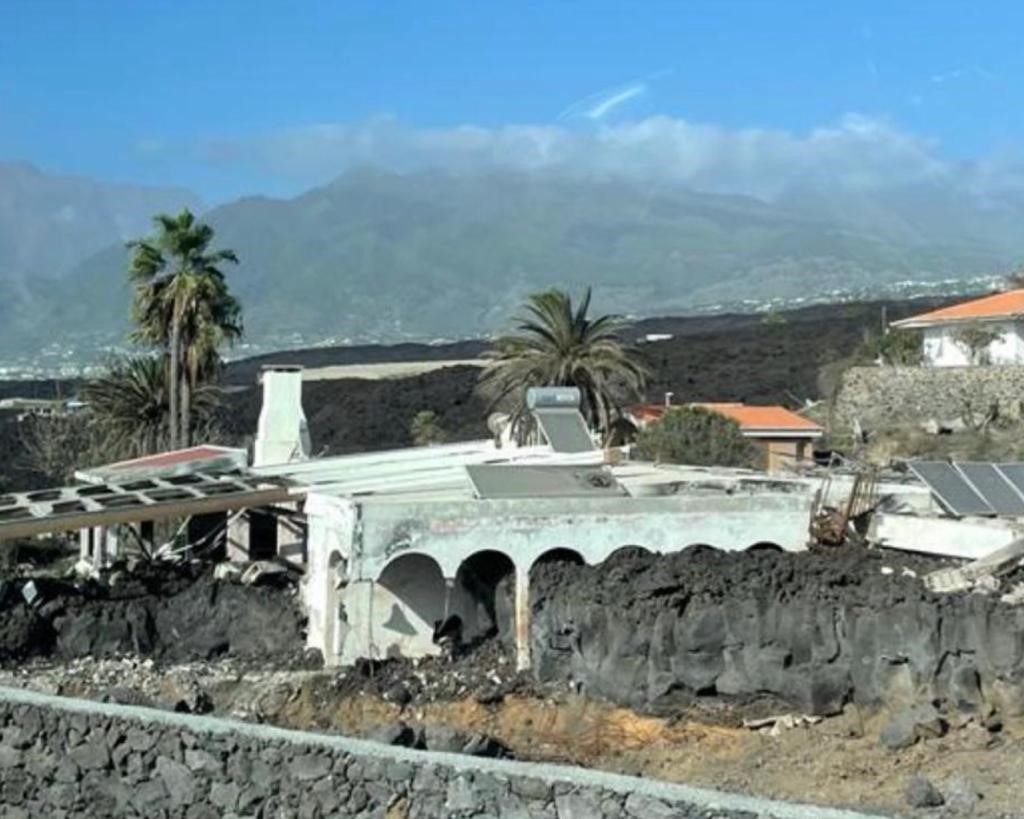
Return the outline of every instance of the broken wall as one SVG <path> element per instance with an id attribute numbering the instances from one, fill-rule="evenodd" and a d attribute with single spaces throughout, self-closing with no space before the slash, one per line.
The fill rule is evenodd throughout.
<path id="1" fill-rule="evenodd" d="M 974 413 L 984 412 L 995 402 L 1002 416 L 1020 419 L 1024 400 L 1024 366 L 1000 365 L 965 367 L 895 367 L 891 366 L 853 367 L 844 373 L 832 406 L 831 429 L 834 433 L 850 432 L 855 419 L 864 429 L 877 429 L 896 425 L 920 423 L 932 419 L 944 423 L 960 420 L 969 406 Z"/>

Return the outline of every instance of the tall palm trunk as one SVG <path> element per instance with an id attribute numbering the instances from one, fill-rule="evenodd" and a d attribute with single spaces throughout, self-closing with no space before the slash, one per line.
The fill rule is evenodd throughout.
<path id="1" fill-rule="evenodd" d="M 181 376 L 180 410 L 181 416 L 180 426 L 181 430 L 181 447 L 188 447 L 192 445 L 191 436 L 191 394 L 190 373 L 188 367 L 182 367 Z"/>
<path id="2" fill-rule="evenodd" d="M 179 391 L 181 368 L 181 321 L 180 312 L 175 308 L 171 327 L 169 372 L 168 376 L 169 386 L 169 448 L 173 450 L 178 448 L 179 437 L 178 433 L 179 423 Z"/>

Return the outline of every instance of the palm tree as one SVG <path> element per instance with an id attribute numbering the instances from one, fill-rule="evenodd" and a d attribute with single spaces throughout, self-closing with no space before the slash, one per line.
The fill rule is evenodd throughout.
<path id="1" fill-rule="evenodd" d="M 133 315 L 136 325 L 132 340 L 157 346 L 167 351 L 168 363 L 169 445 L 173 448 L 191 443 L 191 403 L 198 386 L 212 375 L 219 363 L 218 350 L 223 343 L 235 341 L 242 333 L 240 306 L 230 292 L 219 266 L 226 262 L 238 264 L 237 255 L 231 250 L 208 250 L 214 235 L 212 227 L 196 221 L 192 213 L 185 208 L 176 217 L 161 213 L 154 218 L 157 229 L 156 236 L 128 243 L 132 253 L 129 276 L 135 288 Z"/>
<path id="2" fill-rule="evenodd" d="M 641 395 L 649 372 L 635 350 L 624 345 L 617 334 L 623 325 L 622 318 L 612 315 L 588 318 L 592 291 L 588 288 L 581 303 L 574 309 L 571 297 L 564 291 L 553 289 L 530 295 L 525 305 L 525 314 L 517 319 L 516 333 L 499 338 L 487 356 L 490 360 L 481 376 L 481 389 L 491 400 L 491 409 L 509 400 L 512 423 L 519 429 L 526 416 L 525 394 L 529 387 L 552 386 L 571 386 L 580 389 L 582 400 L 581 409 L 591 426 L 607 434 L 613 420 L 620 415 L 620 398 Z"/>
<path id="3" fill-rule="evenodd" d="M 169 445 L 171 413 L 166 362 L 161 354 L 114 358 L 104 375 L 86 384 L 79 395 L 87 405 L 90 417 L 94 424 L 94 431 L 109 459 L 130 458 L 155 452 Z M 219 389 L 205 383 L 199 387 L 193 398 L 191 412 L 198 423 L 211 423 L 219 403 Z"/>

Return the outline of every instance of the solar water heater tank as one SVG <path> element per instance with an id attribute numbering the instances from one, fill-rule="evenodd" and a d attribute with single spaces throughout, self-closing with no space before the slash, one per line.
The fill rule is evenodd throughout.
<path id="1" fill-rule="evenodd" d="M 535 387 L 528 389 L 526 397 L 527 407 L 531 410 L 547 408 L 579 408 L 582 396 L 580 390 L 574 387 Z"/>

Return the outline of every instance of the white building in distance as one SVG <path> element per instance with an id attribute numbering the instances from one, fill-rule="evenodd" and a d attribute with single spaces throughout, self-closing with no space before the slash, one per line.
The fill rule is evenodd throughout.
<path id="1" fill-rule="evenodd" d="M 1024 364 L 1024 289 L 1015 289 L 971 300 L 897 321 L 892 323 L 892 328 L 923 331 L 923 355 L 925 364 L 942 367 L 967 366 L 982 364 Z M 974 335 L 975 349 L 967 342 Z"/>

